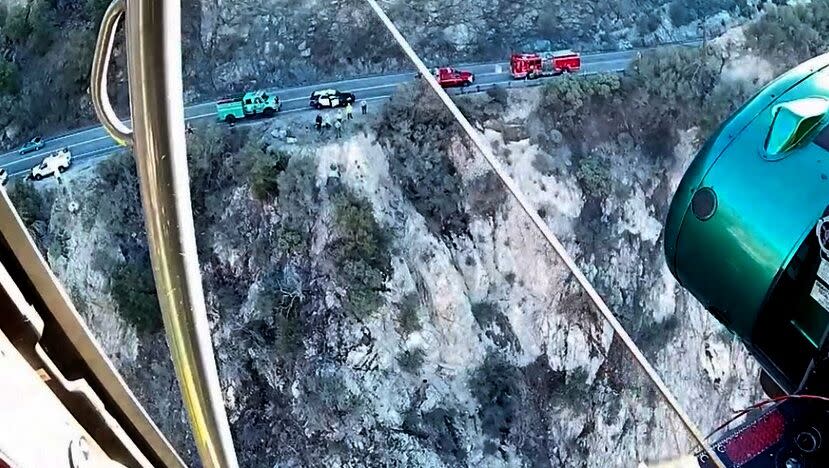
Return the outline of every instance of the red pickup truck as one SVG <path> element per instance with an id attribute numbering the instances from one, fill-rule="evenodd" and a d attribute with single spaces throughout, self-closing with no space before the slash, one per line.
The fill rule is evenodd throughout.
<path id="1" fill-rule="evenodd" d="M 449 67 L 444 67 L 442 68 L 437 68 L 433 70 L 433 74 L 440 85 L 444 88 L 468 86 L 474 83 L 474 74 L 468 71 L 457 70 Z"/>

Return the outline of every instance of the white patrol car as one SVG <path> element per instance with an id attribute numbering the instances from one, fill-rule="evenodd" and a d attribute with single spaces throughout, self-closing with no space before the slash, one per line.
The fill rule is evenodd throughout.
<path id="1" fill-rule="evenodd" d="M 343 107 L 350 103 L 351 104 L 355 103 L 356 97 L 353 93 L 343 92 L 333 89 L 316 90 L 311 94 L 309 103 L 310 107 L 318 109 L 327 108 Z"/>

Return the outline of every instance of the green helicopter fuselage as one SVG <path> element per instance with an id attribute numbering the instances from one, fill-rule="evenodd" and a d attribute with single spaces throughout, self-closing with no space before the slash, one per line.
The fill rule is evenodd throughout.
<path id="1" fill-rule="evenodd" d="M 808 61 L 781 76 L 765 87 L 738 110 L 708 139 L 687 170 L 672 201 L 665 227 L 665 256 L 671 272 L 713 315 L 743 340 L 770 376 L 786 391 L 796 391 L 821 355 L 829 326 L 829 312 L 811 295 L 821 256 L 814 228 L 829 204 L 829 58 L 828 54 Z"/>

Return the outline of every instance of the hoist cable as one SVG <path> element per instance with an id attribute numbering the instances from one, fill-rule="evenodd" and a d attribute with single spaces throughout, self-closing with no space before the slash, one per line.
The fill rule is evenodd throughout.
<path id="1" fill-rule="evenodd" d="M 574 276 L 599 311 L 631 353 L 636 361 L 661 394 L 669 406 L 693 437 L 708 455 L 718 468 L 725 468 L 694 423 L 685 412 L 664 382 L 631 338 L 561 243 L 531 205 L 516 183 L 505 171 L 492 152 L 490 147 L 479 132 L 474 128 L 439 84 L 420 58 L 375 0 L 366 0 L 371 7 L 417 69 L 461 126 L 468 136 L 521 207 Z"/>

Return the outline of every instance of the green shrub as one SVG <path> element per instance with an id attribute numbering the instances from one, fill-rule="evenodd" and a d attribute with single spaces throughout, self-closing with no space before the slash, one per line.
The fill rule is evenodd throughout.
<path id="1" fill-rule="evenodd" d="M 601 112 L 619 105 L 619 94 L 622 82 L 620 77 L 615 74 L 598 74 L 583 76 L 566 76 L 561 79 L 551 80 L 542 90 L 540 110 L 545 120 L 553 128 L 557 128 L 565 135 L 575 140 L 583 140 L 585 135 L 585 119 L 607 119 L 612 117 Z"/>
<path id="2" fill-rule="evenodd" d="M 603 199 L 610 193 L 611 183 L 612 183 L 608 166 L 608 162 L 602 161 L 599 156 L 590 154 L 579 158 L 576 174 L 577 179 L 588 196 Z"/>
<path id="3" fill-rule="evenodd" d="M 543 354 L 522 369 L 523 381 L 532 394 L 545 404 L 554 404 L 574 408 L 582 407 L 585 394 L 589 389 L 585 385 L 586 374 L 580 368 L 572 371 L 555 370 L 551 369 L 547 356 Z"/>
<path id="4" fill-rule="evenodd" d="M 110 277 L 109 292 L 117 304 L 119 313 L 141 333 L 152 333 L 161 329 L 162 321 L 149 257 L 142 205 L 140 199 L 136 166 L 131 152 L 125 151 L 113 155 L 97 164 L 96 169 L 97 176 L 82 205 L 82 213 L 92 213 L 94 218 L 88 221 L 96 222 L 105 227 L 112 236 L 118 248 L 113 254 L 102 253 L 94 258 L 94 267 L 102 273 Z M 112 259 L 123 255 L 123 262 L 116 265 Z"/>
<path id="5" fill-rule="evenodd" d="M 66 84 L 67 94 L 84 94 L 86 89 L 89 85 L 92 60 L 95 44 L 95 33 L 91 30 L 82 29 L 78 30 L 71 30 L 67 33 L 65 54 L 66 56 L 65 64 L 61 76 Z"/>
<path id="6" fill-rule="evenodd" d="M 309 408 L 319 408 L 328 415 L 342 416 L 355 413 L 359 410 L 362 402 L 359 396 L 351 392 L 346 384 L 341 368 L 338 364 L 331 362 L 314 362 L 316 370 L 300 374 L 300 384 Z"/>
<path id="7" fill-rule="evenodd" d="M 422 326 L 418 313 L 420 306 L 419 298 L 416 293 L 412 292 L 404 296 L 399 306 L 399 313 L 398 320 L 402 334 L 406 336 L 413 332 L 421 330 Z"/>
<path id="8" fill-rule="evenodd" d="M 644 35 L 652 33 L 657 30 L 661 23 L 660 15 L 654 11 L 650 11 L 645 13 L 640 14 L 637 19 L 636 24 L 637 31 L 640 35 Z"/>
<path id="9" fill-rule="evenodd" d="M 277 182 L 280 192 L 278 204 L 281 218 L 278 230 L 278 248 L 283 252 L 303 256 L 307 255 L 312 237 L 313 224 L 318 215 L 319 199 L 318 189 L 316 185 L 316 159 L 308 156 L 295 156 L 290 158 L 286 169 L 279 176 Z"/>
<path id="10" fill-rule="evenodd" d="M 680 0 L 675 0 L 669 4 L 669 16 L 673 25 L 676 26 L 683 26 L 697 19 L 694 12 L 689 8 L 686 1 Z"/>
<path id="11" fill-rule="evenodd" d="M 496 304 L 489 302 L 480 302 L 471 304 L 471 311 L 476 321 L 487 337 L 490 338 L 497 347 L 502 349 L 511 348 L 517 352 L 520 352 L 521 348 L 520 342 L 514 332 L 507 316 L 502 313 Z"/>
<path id="12" fill-rule="evenodd" d="M 35 53 L 39 55 L 44 55 L 52 44 L 54 31 L 56 30 L 56 13 L 52 6 L 48 0 L 34 0 L 30 5 L 30 9 L 28 17 L 28 21 L 30 28 L 30 35 L 29 40 Z"/>
<path id="13" fill-rule="evenodd" d="M 532 163 L 533 167 L 539 172 L 544 175 L 548 176 L 555 175 L 556 171 L 556 163 L 552 155 L 543 151 L 537 151 Z"/>
<path id="14" fill-rule="evenodd" d="M 227 126 L 211 125 L 195 125 L 187 136 L 188 167 L 190 178 L 190 192 L 200 256 L 210 251 L 212 241 L 208 238 L 218 222 L 218 217 L 227 214 L 225 210 L 228 197 L 232 196 L 234 189 L 249 182 L 251 177 L 251 170 L 256 158 L 261 157 L 261 150 L 257 145 L 245 144 L 249 139 L 248 129 L 236 128 L 231 131 Z"/>
<path id="15" fill-rule="evenodd" d="M 60 127 L 78 124 L 78 118 L 86 119 L 91 115 L 84 112 L 88 109 L 88 96 L 86 92 L 89 85 L 89 74 L 94 46 L 93 32 L 82 27 L 61 29 L 56 18 L 56 12 L 48 0 L 39 0 L 31 4 L 31 11 L 28 16 L 26 38 L 13 46 L 16 60 L 34 70 L 44 67 L 61 71 L 57 73 L 44 72 L 20 74 L 27 80 L 24 92 L 17 94 L 9 107 L 0 104 L 0 114 L 13 115 L 16 123 L 25 133 L 50 132 Z M 60 35 L 60 42 L 54 39 Z M 0 126 L 4 123 L 0 116 Z M 10 17 L 11 22 L 16 17 Z"/>
<path id="16" fill-rule="evenodd" d="M 364 199 L 358 197 L 350 191 L 343 190 L 333 198 L 334 208 L 334 219 L 340 235 L 338 249 L 344 258 L 351 259 L 359 258 L 364 259 L 370 264 L 388 270 L 388 235 L 375 220 L 370 204 Z"/>
<path id="17" fill-rule="evenodd" d="M 287 168 L 290 157 L 287 153 L 280 152 L 272 155 L 260 152 L 254 163 L 251 174 L 251 190 L 255 198 L 259 200 L 265 200 L 273 198 L 279 195 L 279 175 Z"/>
<path id="18" fill-rule="evenodd" d="M 646 122 L 658 122 L 663 119 L 690 123 L 699 118 L 699 109 L 704 99 L 718 82 L 723 60 L 719 55 L 715 54 L 713 48 L 670 47 L 656 50 L 642 55 L 633 65 L 625 86 L 630 93 L 639 92 L 648 97 L 646 102 L 637 102 L 634 95 L 632 105 L 642 105 L 641 112 L 651 112 L 652 118 Z"/>
<path id="19" fill-rule="evenodd" d="M 471 392 L 479 404 L 478 413 L 483 433 L 501 444 L 508 438 L 519 415 L 521 404 L 521 374 L 516 367 L 508 363 L 498 356 L 489 353 L 479 368 L 473 373 L 469 383 Z M 489 447 L 488 451 L 492 452 L 495 447 Z"/>
<path id="20" fill-rule="evenodd" d="M 557 407 L 567 407 L 582 413 L 590 412 L 590 388 L 587 384 L 587 373 L 579 369 L 564 371 L 551 369 L 546 354 L 542 353 L 531 363 L 523 367 L 516 367 L 497 354 L 488 354 L 479 368 L 474 371 L 469 381 L 470 392 L 478 403 L 477 413 L 483 433 L 491 439 L 483 449 L 489 453 L 497 452 L 501 446 L 512 445 L 533 460 L 541 460 L 541 466 L 545 466 L 550 459 L 548 450 L 560 446 L 561 440 L 543 437 L 528 439 L 526 433 L 544 434 L 559 411 Z"/>
<path id="21" fill-rule="evenodd" d="M 745 28 L 746 46 L 756 51 L 759 56 L 767 58 L 782 70 L 829 50 L 829 40 L 826 33 L 829 29 L 829 1 L 820 0 L 807 3 L 769 8 L 766 14 L 750 24 Z"/>
<path id="22" fill-rule="evenodd" d="M 296 354 L 304 349 L 305 332 L 302 323 L 297 316 L 292 316 L 276 315 L 271 326 L 274 338 L 272 342 L 274 349 L 281 358 L 285 358 Z"/>
<path id="23" fill-rule="evenodd" d="M 668 47 L 647 52 L 632 63 L 624 76 L 611 75 L 571 76 L 552 81 L 543 88 L 538 116 L 547 126 L 558 129 L 571 143 L 577 153 L 586 153 L 604 141 L 615 141 L 620 133 L 629 134 L 648 154 L 659 158 L 671 155 L 678 138 L 676 129 L 699 126 L 705 131 L 711 128 L 749 94 L 748 90 L 731 93 L 723 85 L 718 92 L 721 71 L 725 59 L 713 45 L 700 48 Z M 601 196 L 607 191 L 605 172 L 595 160 L 584 159 L 580 168 L 582 184 L 591 192 Z M 549 174 L 556 170 L 553 162 L 540 157 L 533 163 L 540 172 Z"/>
<path id="24" fill-rule="evenodd" d="M 421 369 L 425 359 L 425 353 L 422 349 L 416 348 L 418 349 L 404 351 L 397 355 L 397 360 L 398 364 L 403 371 L 413 374 L 417 374 Z"/>
<path id="25" fill-rule="evenodd" d="M 334 222 L 338 236 L 332 245 L 339 274 L 347 288 L 346 308 L 357 317 L 366 317 L 378 309 L 382 304 L 381 292 L 385 291 L 385 282 L 391 273 L 391 257 L 389 252 L 390 236 L 376 221 L 369 203 L 345 189 L 333 196 L 334 212 Z"/>
<path id="26" fill-rule="evenodd" d="M 506 281 L 510 286 L 514 285 L 515 280 L 517 275 L 513 272 L 509 272 L 504 275 L 505 282 Z"/>
<path id="27" fill-rule="evenodd" d="M 310 239 L 310 233 L 303 230 L 298 230 L 285 226 L 281 226 L 278 231 L 277 238 L 277 246 L 279 250 L 288 254 L 298 254 L 302 255 L 308 252 L 306 248 Z"/>
<path id="28" fill-rule="evenodd" d="M 214 161 L 222 159 L 225 155 L 225 146 L 227 139 L 227 132 L 224 127 L 213 125 L 206 125 L 194 128 L 192 133 L 187 135 L 188 160 L 188 164 L 191 174 L 191 183 L 195 172 L 199 172 L 199 177 L 209 177 L 210 173 L 209 168 Z"/>
<path id="29" fill-rule="evenodd" d="M 161 314 L 150 265 L 149 258 L 145 256 L 117 267 L 113 273 L 110 284 L 111 293 L 123 318 L 134 325 L 141 332 L 154 332 L 160 329 L 162 324 Z"/>
<path id="30" fill-rule="evenodd" d="M 561 38 L 566 29 L 562 21 L 561 15 L 557 9 L 553 8 L 545 9 L 539 14 L 537 20 L 538 30 L 541 35 L 546 38 L 555 40 Z"/>
<path id="31" fill-rule="evenodd" d="M 17 92 L 19 88 L 18 81 L 18 67 L 13 63 L 0 56 L 0 93 L 12 94 Z"/>
<path id="32" fill-rule="evenodd" d="M 29 10 L 27 7 L 18 5 L 9 8 L 6 18 L 4 32 L 6 36 L 13 41 L 21 42 L 28 38 L 31 31 L 28 19 Z"/>
<path id="33" fill-rule="evenodd" d="M 44 198 L 31 182 L 25 181 L 18 181 L 10 185 L 7 192 L 9 197 L 22 220 L 25 226 L 31 230 L 32 225 L 38 221 L 48 221 L 49 218 L 48 213 L 49 208 Z"/>
<path id="34" fill-rule="evenodd" d="M 470 207 L 470 212 L 474 215 L 486 218 L 493 218 L 498 211 L 508 198 L 508 194 L 503 184 L 496 174 L 492 171 L 487 171 L 484 175 L 477 177 L 470 182 L 467 191 L 467 202 Z"/>
<path id="35" fill-rule="evenodd" d="M 132 249 L 137 249 L 136 254 L 142 254 L 146 250 L 145 239 L 145 227 L 143 210 L 139 192 L 139 186 L 135 161 L 131 153 L 127 151 L 110 156 L 102 161 L 96 166 L 97 178 L 92 189 L 95 195 L 86 197 L 86 206 L 84 211 L 92 213 L 105 226 L 122 242 L 122 246 L 128 246 Z"/>
<path id="36" fill-rule="evenodd" d="M 487 89 L 486 93 L 490 100 L 505 107 L 508 103 L 508 94 L 505 88 L 497 86 Z"/>
<path id="37" fill-rule="evenodd" d="M 406 413 L 402 426 L 404 432 L 417 437 L 422 447 L 427 448 L 438 455 L 446 466 L 468 466 L 467 459 L 467 453 L 462 440 L 459 435 L 458 421 L 460 417 L 457 410 L 436 407 L 426 412 L 419 411 L 419 404 L 418 407 L 412 406 Z"/>
<path id="38" fill-rule="evenodd" d="M 110 0 L 86 0 L 86 13 L 89 20 L 93 22 L 93 25 L 98 26 L 106 10 L 109 6 L 111 2 Z"/>
<path id="39" fill-rule="evenodd" d="M 669 4 L 668 11 L 672 24 L 676 26 L 683 26 L 697 20 L 701 20 L 723 10 L 728 11 L 735 9 L 738 5 L 737 0 L 675 0 Z"/>
<path id="40" fill-rule="evenodd" d="M 624 80 L 622 91 L 625 98 L 615 117 L 621 123 L 619 131 L 630 134 L 651 156 L 658 157 L 671 156 L 678 138 L 677 129 L 703 125 L 708 117 L 703 109 L 706 105 L 712 108 L 723 105 L 712 96 L 712 91 L 719 82 L 724 59 L 716 52 L 716 48 L 710 46 L 705 48 L 676 47 L 660 49 L 643 54 L 641 58 L 633 63 Z"/>
<path id="41" fill-rule="evenodd" d="M 224 168 L 226 144 L 225 135 L 221 126 L 201 126 L 191 134 L 187 135 L 188 166 L 190 179 L 190 187 L 194 218 L 199 219 L 206 214 L 208 199 L 210 195 L 219 191 L 223 188 L 223 182 L 227 182 L 229 178 Z"/>
<path id="42" fill-rule="evenodd" d="M 301 279 L 293 269 L 287 268 L 275 270 L 267 275 L 262 281 L 262 292 L 257 299 L 255 309 L 266 316 L 262 326 L 262 335 L 274 349 L 280 358 L 286 359 L 302 351 L 306 332 L 301 315 L 301 307 L 307 302 Z"/>
<path id="43" fill-rule="evenodd" d="M 437 235 L 449 235 L 467 232 L 468 216 L 463 209 L 464 194 L 462 181 L 447 153 L 460 128 L 435 95 L 421 84 L 403 86 L 395 94 L 392 101 L 385 105 L 381 114 L 374 124 L 375 133 L 389 154 L 391 175 L 398 183 L 404 194 L 425 219 L 431 232 Z"/>
<path id="44" fill-rule="evenodd" d="M 47 252 L 47 258 L 50 263 L 57 258 L 67 257 L 68 253 L 68 241 L 70 237 L 64 229 L 60 228 L 55 232 L 50 232 L 50 239 Z"/>

